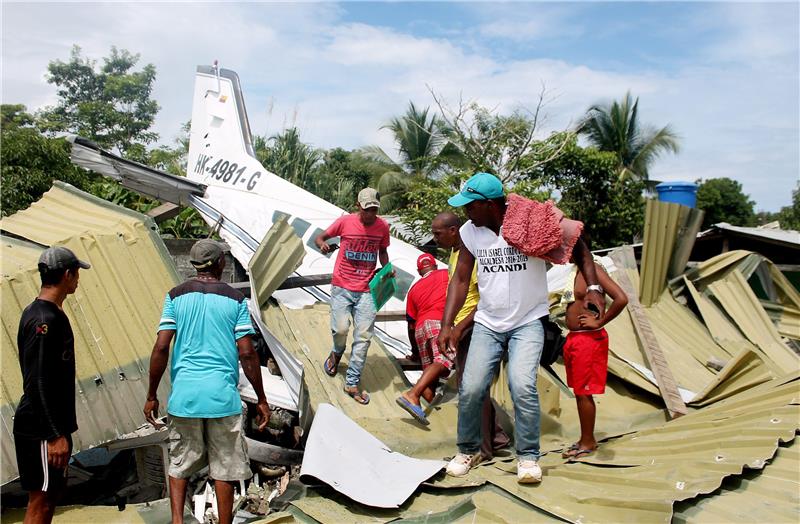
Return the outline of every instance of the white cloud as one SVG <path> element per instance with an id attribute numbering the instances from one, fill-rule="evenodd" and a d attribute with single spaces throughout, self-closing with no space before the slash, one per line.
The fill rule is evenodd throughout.
<path id="1" fill-rule="evenodd" d="M 716 16 L 701 26 L 724 36 L 697 51 L 697 61 L 679 69 L 603 70 L 588 60 L 570 63 L 557 56 L 533 59 L 497 57 L 491 47 L 492 38 L 547 38 L 547 34 L 583 31 L 577 7 L 542 5 L 468 6 L 480 11 L 483 24 L 477 33 L 437 31 L 437 37 L 411 35 L 400 29 L 343 21 L 340 8 L 332 4 L 185 4 L 3 4 L 2 94 L 4 103 L 25 103 L 32 109 L 55 101 L 55 88 L 44 81 L 47 63 L 55 58 L 67 60 L 72 43 L 80 44 L 85 55 L 99 60 L 114 45 L 141 54 L 141 63 L 154 63 L 158 71 L 154 95 L 162 107 L 155 128 L 168 143 L 190 115 L 194 66 L 219 59 L 222 66 L 236 70 L 240 76 L 254 133 L 277 133 L 285 123 L 296 122 L 304 139 L 319 147 L 357 147 L 376 143 L 388 151 L 393 147 L 389 132 L 380 129 L 391 117 L 403 113 L 410 99 L 419 105 L 433 104 L 427 85 L 453 104 L 462 96 L 504 111 L 534 106 L 543 82 L 552 98 L 543 132 L 571 125 L 594 103 L 621 97 L 628 90 L 641 97 L 641 113 L 644 121 L 662 126 L 670 122 L 683 138 L 682 154 L 661 159 L 652 172 L 655 178 L 674 180 L 728 176 L 740 181 L 762 208 L 774 209 L 787 204 L 798 173 L 798 101 L 796 15 L 781 16 L 767 9 L 723 5 L 709 8 Z M 533 24 L 522 30 L 513 24 Z M 513 19 L 515 8 L 523 14 Z"/>

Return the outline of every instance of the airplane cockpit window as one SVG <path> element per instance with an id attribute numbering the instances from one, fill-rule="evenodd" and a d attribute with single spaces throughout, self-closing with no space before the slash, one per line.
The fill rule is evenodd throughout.
<path id="1" fill-rule="evenodd" d="M 310 226 L 310 223 L 300 218 L 295 217 L 291 224 L 295 231 L 301 239 Z"/>
<path id="2" fill-rule="evenodd" d="M 316 252 L 322 254 L 316 245 L 315 240 L 318 236 L 324 232 L 324 230 L 318 227 L 311 236 L 305 244 Z M 335 251 L 332 251 L 326 254 L 325 253 L 326 258 L 331 258 L 332 255 L 334 255 Z M 338 244 L 338 242 L 333 239 L 329 239 L 327 242 L 330 244 Z M 339 237 L 334 237 L 337 239 Z"/>

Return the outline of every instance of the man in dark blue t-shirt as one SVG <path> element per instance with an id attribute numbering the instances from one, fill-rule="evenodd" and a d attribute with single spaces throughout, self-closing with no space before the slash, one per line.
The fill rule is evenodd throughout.
<path id="1" fill-rule="evenodd" d="M 17 464 L 23 489 L 30 493 L 25 522 L 51 522 L 56 504 L 66 485 L 67 468 L 72 448 L 71 434 L 77 430 L 75 403 L 75 368 L 74 338 L 69 320 L 62 308 L 64 300 L 78 288 L 79 269 L 90 269 L 90 264 L 79 260 L 71 250 L 61 246 L 49 248 L 41 254 L 38 265 L 42 283 L 39 295 L 23 312 L 20 321 L 17 340 L 23 383 L 23 393 L 14 417 L 14 436 Z"/>

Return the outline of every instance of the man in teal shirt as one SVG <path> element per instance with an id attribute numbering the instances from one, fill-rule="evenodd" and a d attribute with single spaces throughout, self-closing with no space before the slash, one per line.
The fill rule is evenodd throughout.
<path id="1" fill-rule="evenodd" d="M 219 280 L 225 265 L 224 250 L 220 243 L 207 239 L 196 242 L 190 252 L 190 260 L 197 272 L 197 276 L 170 290 L 165 299 L 157 338 L 151 358 L 149 393 L 143 410 L 147 420 L 154 425 L 158 412 L 157 389 L 168 362 L 170 342 L 175 338 L 170 373 L 172 385 L 167 411 L 169 415 L 170 493 L 173 524 L 182 521 L 188 478 L 208 464 L 210 477 L 214 479 L 218 503 L 220 524 L 228 524 L 232 521 L 233 486 L 251 475 L 242 426 L 242 407 L 238 390 L 239 362 L 256 393 L 259 430 L 264 430 L 268 421 L 270 412 L 263 389 L 259 361 L 249 336 L 254 334 L 245 298 L 240 292 Z"/>

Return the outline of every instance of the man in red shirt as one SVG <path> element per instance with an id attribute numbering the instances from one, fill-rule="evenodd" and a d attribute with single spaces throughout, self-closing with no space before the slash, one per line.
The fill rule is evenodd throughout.
<path id="1" fill-rule="evenodd" d="M 439 378 L 446 377 L 452 369 L 455 356 L 455 351 L 448 347 L 439 347 L 438 341 L 445 304 L 449 278 L 447 269 L 437 269 L 436 260 L 432 255 L 426 253 L 419 256 L 417 262 L 418 272 L 422 278 L 413 284 L 407 295 L 407 316 L 409 339 L 413 348 L 419 353 L 423 368 L 423 373 L 415 386 L 396 399 L 397 404 L 424 426 L 430 423 L 420 405 L 420 397 L 430 403 L 434 396 L 434 387 Z"/>
<path id="2" fill-rule="evenodd" d="M 376 310 L 369 288 L 369 282 L 376 271 L 377 261 L 383 266 L 388 263 L 389 225 L 377 215 L 380 204 L 376 189 L 366 188 L 359 192 L 358 199 L 359 211 L 339 218 L 314 240 L 321 253 L 329 253 L 334 248 L 326 242 L 329 238 L 340 237 L 339 252 L 334 266 L 331 290 L 331 330 L 333 338 L 333 350 L 323 364 L 326 372 L 330 377 L 336 375 L 339 362 L 345 350 L 346 340 L 352 316 L 354 327 L 351 355 L 346 375 L 344 391 L 358 402 L 366 405 L 369 401 L 368 392 L 359 390 L 359 382 L 374 329 Z"/>

